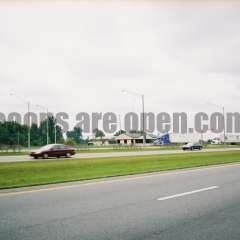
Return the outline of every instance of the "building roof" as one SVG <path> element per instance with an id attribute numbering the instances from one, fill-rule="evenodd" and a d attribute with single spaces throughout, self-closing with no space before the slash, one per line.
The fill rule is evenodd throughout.
<path id="1" fill-rule="evenodd" d="M 93 141 L 97 141 L 108 140 L 115 140 L 115 137 L 113 136 L 109 136 L 99 137 L 95 137 L 95 136 L 89 140 Z"/>
<path id="2" fill-rule="evenodd" d="M 126 134 L 122 134 L 114 138 L 117 140 L 123 140 L 130 139 L 128 140 L 135 139 L 143 139 L 143 135 L 139 133 L 124 133 Z M 154 139 L 157 137 L 151 134 L 146 134 L 146 139 Z"/>

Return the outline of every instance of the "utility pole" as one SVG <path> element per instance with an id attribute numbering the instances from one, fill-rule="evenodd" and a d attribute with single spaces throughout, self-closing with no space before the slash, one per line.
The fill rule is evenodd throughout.
<path id="1" fill-rule="evenodd" d="M 132 92 L 127 90 L 123 90 L 121 91 L 125 94 L 129 94 L 134 95 L 140 97 L 141 97 L 142 113 L 142 129 L 141 129 L 143 133 L 143 143 L 145 146 L 146 142 L 146 138 L 145 125 L 145 99 L 144 94 L 140 94 L 135 92 Z"/>
<path id="2" fill-rule="evenodd" d="M 14 96 L 22 101 L 22 102 L 27 103 L 27 107 L 28 121 L 27 119 L 28 125 L 28 151 L 32 150 L 31 149 L 31 128 L 30 123 L 31 125 L 30 120 L 30 101 L 26 101 L 24 98 L 17 95 L 13 92 L 12 93 L 11 91 L 10 96 Z"/>
<path id="3" fill-rule="evenodd" d="M 49 143 L 49 125 L 48 112 L 48 108 L 46 109 L 47 111 L 47 123 L 46 121 L 47 129 L 47 146 Z"/>
<path id="4" fill-rule="evenodd" d="M 226 121 L 225 112 L 225 108 L 224 106 L 220 106 L 216 104 L 208 102 L 206 104 L 214 106 L 222 109 L 223 119 L 223 142 L 225 145 L 226 141 Z"/>
<path id="5" fill-rule="evenodd" d="M 119 129 L 121 132 L 122 128 L 121 123 L 121 118 L 120 113 L 118 117 L 119 117 Z"/>
<path id="6" fill-rule="evenodd" d="M 49 142 L 49 115 L 48 108 L 43 107 L 45 106 L 40 105 L 36 105 L 36 107 L 44 109 L 46 112 L 46 132 L 47 130 L 46 139 L 46 143 L 48 146 Z"/>
<path id="7" fill-rule="evenodd" d="M 226 139 L 226 124 L 225 120 L 226 122 L 225 113 L 225 107 L 223 107 L 222 110 L 223 110 L 223 114 L 224 126 L 224 138 L 223 142 L 225 145 Z"/>
<path id="8" fill-rule="evenodd" d="M 31 146 L 31 139 L 30 141 L 31 137 L 31 133 L 30 118 L 30 104 L 29 100 L 27 104 L 28 108 L 28 149 L 30 152 Z"/>
<path id="9" fill-rule="evenodd" d="M 57 124 L 58 123 L 54 122 L 54 137 L 55 141 L 54 141 L 56 145 L 57 139 L 57 131 L 56 133 Z"/>
<path id="10" fill-rule="evenodd" d="M 142 95 L 142 124 L 143 138 L 143 142 L 144 146 L 146 144 L 146 140 L 145 125 L 145 108 L 144 95 Z"/>

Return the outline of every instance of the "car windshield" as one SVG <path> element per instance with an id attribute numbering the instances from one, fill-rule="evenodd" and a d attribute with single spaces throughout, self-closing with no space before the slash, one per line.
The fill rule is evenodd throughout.
<path id="1" fill-rule="evenodd" d="M 198 142 L 194 142 L 196 143 L 193 143 L 193 145 L 197 145 L 198 147 L 199 143 Z"/>
<path id="2" fill-rule="evenodd" d="M 49 150 L 54 146 L 52 145 L 47 145 L 42 147 L 37 151 L 45 151 Z"/>

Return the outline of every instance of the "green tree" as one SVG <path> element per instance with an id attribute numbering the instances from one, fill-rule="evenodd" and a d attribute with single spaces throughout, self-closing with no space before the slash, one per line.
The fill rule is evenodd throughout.
<path id="1" fill-rule="evenodd" d="M 26 147 L 28 143 L 28 133 L 29 129 L 27 125 L 22 125 L 16 122 L 12 122 L 7 121 L 3 122 L 0 122 L 0 144 L 3 145 L 7 145 L 11 146 L 18 145 L 18 144 Z M 47 141 L 46 142 L 47 136 L 47 128 L 46 126 L 47 120 L 45 120 L 40 123 L 40 126 L 35 125 L 37 124 L 32 124 L 30 129 L 31 139 L 31 145 L 34 146 L 38 146 L 45 145 Z M 52 117 L 48 117 L 49 133 L 49 143 L 54 143 L 55 141 L 55 125 L 56 121 L 57 120 Z M 59 142 L 63 139 L 63 135 L 62 130 L 59 126 L 56 126 L 56 132 L 57 142 Z"/>
<path id="2" fill-rule="evenodd" d="M 63 135 L 61 127 L 56 124 L 57 123 L 56 119 L 52 116 L 49 116 L 47 120 L 42 121 L 39 128 L 40 128 L 40 133 L 39 133 L 41 145 L 45 145 L 46 144 L 47 134 L 47 125 L 48 123 L 48 128 L 49 144 L 54 143 L 55 143 L 55 124 L 56 126 L 56 140 L 57 142 L 61 142 L 63 138 Z"/>
<path id="3" fill-rule="evenodd" d="M 30 132 L 31 138 L 31 145 L 36 146 L 40 146 L 42 143 L 41 139 L 40 135 L 41 137 L 41 132 L 37 125 L 38 124 L 33 124 L 32 123 Z"/>
<path id="4" fill-rule="evenodd" d="M 93 130 L 93 134 L 94 133 L 96 138 L 103 138 L 105 136 L 104 132 L 96 128 L 96 129 Z"/>
<path id="5" fill-rule="evenodd" d="M 118 136 L 122 134 L 126 134 L 126 131 L 122 130 L 117 131 L 114 135 L 114 136 Z"/>
<path id="6" fill-rule="evenodd" d="M 68 138 L 65 142 L 66 145 L 71 146 L 73 147 L 77 145 L 75 141 L 72 139 Z"/>
<path id="7" fill-rule="evenodd" d="M 67 134 L 66 133 L 68 139 L 73 139 L 77 144 L 81 144 L 83 142 L 82 133 L 82 129 L 78 127 L 73 127 L 75 128 L 71 131 L 68 131 Z"/>
<path id="8" fill-rule="evenodd" d="M 3 145 L 7 145 L 11 146 L 16 145 L 22 145 L 26 146 L 27 144 L 27 137 L 28 127 L 24 125 L 20 125 L 20 124 L 16 122 L 12 122 L 6 121 L 4 122 L 0 122 L 0 144 Z"/>

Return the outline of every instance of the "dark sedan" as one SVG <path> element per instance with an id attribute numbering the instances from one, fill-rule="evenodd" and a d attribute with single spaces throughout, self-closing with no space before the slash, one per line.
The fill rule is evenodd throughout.
<path id="1" fill-rule="evenodd" d="M 43 158 L 45 159 L 51 157 L 58 157 L 56 158 L 63 157 L 68 157 L 68 158 L 75 154 L 75 149 L 71 147 L 61 144 L 49 144 L 51 145 L 47 145 L 41 148 L 40 149 L 30 153 L 30 156 L 34 157 L 35 159 L 39 158 Z"/>
<path id="2" fill-rule="evenodd" d="M 202 150 L 203 149 L 203 145 L 202 145 L 199 143 L 189 143 L 185 145 L 181 148 L 185 151 L 186 150 Z"/>

